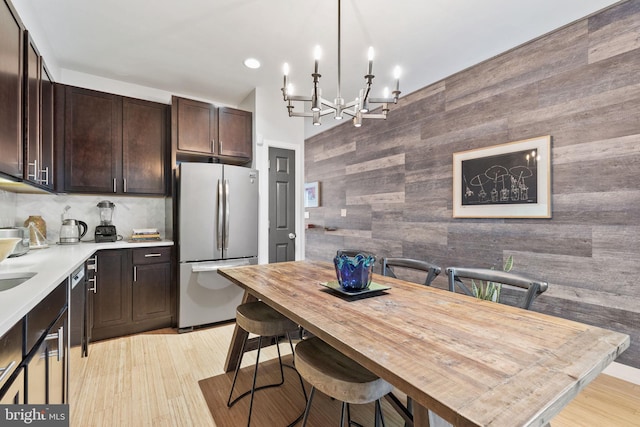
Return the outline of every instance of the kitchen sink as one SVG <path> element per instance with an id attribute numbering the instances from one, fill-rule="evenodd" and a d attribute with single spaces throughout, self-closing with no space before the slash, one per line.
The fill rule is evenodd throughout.
<path id="1" fill-rule="evenodd" d="M 0 292 L 11 289 L 19 285 L 33 277 L 37 273 L 29 272 L 24 273 L 10 273 L 0 274 Z"/>

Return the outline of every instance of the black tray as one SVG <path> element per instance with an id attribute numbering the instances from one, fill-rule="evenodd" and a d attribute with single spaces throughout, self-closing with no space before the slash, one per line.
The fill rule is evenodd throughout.
<path id="1" fill-rule="evenodd" d="M 347 296 L 354 296 L 367 294 L 379 292 L 386 290 L 391 289 L 391 287 L 386 285 L 382 285 L 372 281 L 368 288 L 360 290 L 346 290 L 341 287 L 338 281 L 331 281 L 329 282 L 321 282 L 320 284 L 323 286 Z"/>

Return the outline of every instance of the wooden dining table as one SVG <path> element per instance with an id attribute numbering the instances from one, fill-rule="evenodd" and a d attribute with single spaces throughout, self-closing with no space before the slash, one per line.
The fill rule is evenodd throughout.
<path id="1" fill-rule="evenodd" d="M 573 321 L 474 298 L 440 289 L 373 274 L 373 281 L 390 289 L 357 296 L 346 296 L 322 284 L 336 280 L 334 267 L 330 263 L 311 261 L 290 262 L 219 269 L 218 273 L 245 289 L 245 301 L 260 299 L 301 326 L 390 383 L 398 390 L 414 398 L 413 422 L 416 427 L 429 426 L 428 410 L 456 426 L 541 426 L 546 424 L 598 374 L 629 346 L 630 340 L 628 335 Z M 235 368 L 244 332 L 236 326 L 224 369 L 229 372 Z"/>

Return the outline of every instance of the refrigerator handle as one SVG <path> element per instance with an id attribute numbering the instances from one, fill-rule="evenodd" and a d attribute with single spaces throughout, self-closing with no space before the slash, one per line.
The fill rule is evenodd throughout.
<path id="1" fill-rule="evenodd" d="M 222 236 L 223 226 L 222 222 L 223 220 L 223 196 L 224 196 L 222 183 L 221 180 L 218 180 L 217 191 L 217 215 L 216 234 L 217 232 L 216 245 L 218 250 L 222 250 L 223 246 L 223 234 Z"/>
<path id="2" fill-rule="evenodd" d="M 228 251 L 229 231 L 230 210 L 229 199 L 229 181 L 225 179 L 225 219 L 224 242 L 224 249 Z"/>

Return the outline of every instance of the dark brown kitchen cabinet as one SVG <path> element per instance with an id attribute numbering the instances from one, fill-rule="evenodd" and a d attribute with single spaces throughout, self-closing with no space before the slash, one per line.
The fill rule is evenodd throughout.
<path id="1" fill-rule="evenodd" d="M 167 170 L 168 165 L 166 157 L 168 105 L 161 104 L 75 87 L 67 86 L 64 93 L 64 192 L 164 195 L 166 190 Z"/>
<path id="2" fill-rule="evenodd" d="M 242 158 L 250 160 L 252 157 L 252 113 L 245 111 L 221 106 L 218 110 L 218 140 L 219 156 L 226 157 Z"/>
<path id="3" fill-rule="evenodd" d="M 24 60 L 24 39 L 23 32 L 24 28 L 17 14 L 11 5 L 5 0 L 0 0 L 0 135 L 0 172 L 20 178 L 23 176 L 23 94 Z"/>
<path id="4" fill-rule="evenodd" d="M 147 248 L 104 250 L 97 252 L 97 267 L 95 271 L 95 294 L 89 294 L 93 299 L 93 324 L 91 339 L 95 341 L 171 326 L 173 321 L 175 301 L 175 286 L 172 286 L 171 263 L 171 247 L 151 247 Z"/>
<path id="5" fill-rule="evenodd" d="M 26 315 L 26 353 L 24 361 L 26 372 L 26 384 L 25 401 L 29 404 L 61 404 L 67 402 L 68 343 L 68 315 L 67 304 L 68 282 L 65 280 Z"/>
<path id="6" fill-rule="evenodd" d="M 20 404 L 24 403 L 24 380 L 22 376 L 22 368 L 21 364 L 23 357 L 23 320 L 22 319 L 0 338 L 0 404 Z"/>
<path id="7" fill-rule="evenodd" d="M 144 321 L 156 319 L 167 319 L 170 323 L 171 314 L 171 264 L 170 260 L 171 248 L 145 248 L 143 249 L 133 249 L 133 267 L 134 271 L 132 289 L 132 318 L 134 322 Z"/>
<path id="8" fill-rule="evenodd" d="M 252 113 L 245 111 L 227 107 L 216 108 L 213 104 L 172 96 L 172 136 L 177 160 L 203 160 L 213 158 L 228 163 L 236 163 L 241 164 L 251 161 L 253 152 L 252 133 Z"/>
<path id="9" fill-rule="evenodd" d="M 203 102 L 172 96 L 172 113 L 174 118 L 172 125 L 173 132 L 175 132 L 177 144 L 177 150 L 189 153 L 215 155 L 217 132 L 216 110 L 213 105 Z"/>
<path id="10" fill-rule="evenodd" d="M 163 104 L 130 98 L 123 98 L 123 121 L 122 125 L 123 139 L 123 155 L 122 159 L 123 167 L 123 192 L 141 194 L 164 194 L 166 190 L 167 170 L 166 150 L 167 144 L 167 124 L 168 106 Z"/>
<path id="11" fill-rule="evenodd" d="M 122 97 L 106 93 L 68 86 L 65 91 L 64 118 L 64 191 L 70 192 L 109 193 L 117 192 L 118 179 L 122 174 L 121 164 L 122 150 Z"/>
<path id="12" fill-rule="evenodd" d="M 131 321 L 131 297 L 129 273 L 131 267 L 130 250 L 103 250 L 96 253 L 97 264 L 94 272 L 95 278 L 93 300 L 93 327 L 91 332 L 92 340 L 99 340 L 128 334 L 128 326 Z"/>
<path id="13" fill-rule="evenodd" d="M 40 156 L 40 128 L 41 62 L 41 58 L 36 48 L 27 31 L 24 34 L 25 41 L 24 42 L 26 51 L 25 56 L 25 73 L 24 96 L 24 120 L 25 124 L 24 131 L 25 162 L 24 173 L 24 179 L 33 183 L 39 183 L 41 164 L 39 164 Z"/>
<path id="14" fill-rule="evenodd" d="M 41 61 L 41 100 L 40 119 L 41 123 L 40 134 L 41 141 L 40 146 L 40 173 L 39 184 L 50 190 L 54 190 L 54 83 L 47 68 L 43 61 Z"/>

